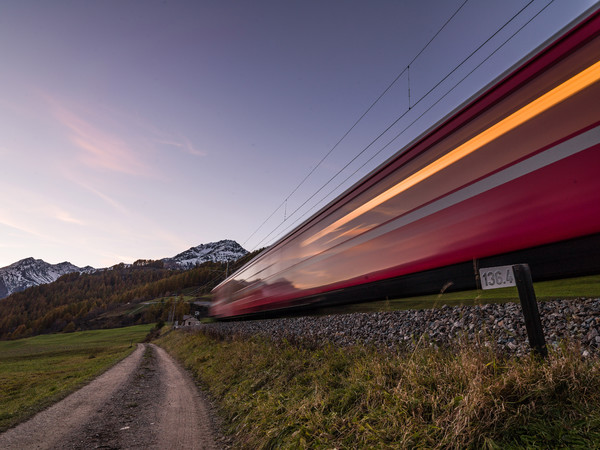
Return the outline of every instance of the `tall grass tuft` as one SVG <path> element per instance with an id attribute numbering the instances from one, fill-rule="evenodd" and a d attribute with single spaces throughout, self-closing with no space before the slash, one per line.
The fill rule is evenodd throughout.
<path id="1" fill-rule="evenodd" d="M 578 349 L 566 345 L 554 351 L 545 363 L 532 356 L 519 359 L 501 356 L 490 347 L 461 344 L 452 349 L 435 348 L 423 345 L 412 351 L 383 352 L 377 349 L 358 346 L 344 349 L 326 345 L 314 348 L 257 338 L 221 340 L 202 335 L 176 332 L 164 337 L 158 342 L 184 363 L 217 401 L 227 425 L 227 431 L 241 448 L 421 448 L 585 447 L 600 447 L 600 364 L 598 360 L 582 360 Z"/>

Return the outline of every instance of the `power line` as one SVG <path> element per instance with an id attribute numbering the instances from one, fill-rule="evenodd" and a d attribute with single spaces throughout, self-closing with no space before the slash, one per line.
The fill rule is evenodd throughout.
<path id="1" fill-rule="evenodd" d="M 352 131 L 392 87 L 400 79 L 403 74 L 409 70 L 410 65 L 414 63 L 417 58 L 426 50 L 433 41 L 464 6 L 469 0 L 465 0 L 459 7 L 426 44 L 409 63 L 386 88 L 344 134 L 336 143 L 309 172 L 284 200 L 261 224 L 242 244 L 243 246 L 286 204 L 289 199 L 306 181 Z M 410 95 L 410 86 L 409 88 L 409 97 Z"/>
<path id="2" fill-rule="evenodd" d="M 552 0 L 547 4 L 516 31 L 498 47 L 468 73 L 442 96 L 431 105 L 420 115 L 393 138 L 376 153 L 373 155 L 351 174 L 319 200 L 319 201 L 297 219 L 287 228 L 277 236 L 277 240 L 290 230 L 296 224 L 305 217 L 334 192 L 338 189 L 376 157 L 399 137 L 411 127 L 426 114 L 438 104 L 458 86 L 469 77 L 482 65 L 486 62 L 496 53 L 502 48 L 545 10 L 556 0 Z"/>
<path id="3" fill-rule="evenodd" d="M 348 167 L 367 150 L 381 138 L 416 106 L 427 97 L 483 47 L 534 2 L 534 0 L 530 0 L 527 4 L 511 17 L 508 21 L 481 44 L 448 73 L 428 91 L 413 105 L 406 110 L 383 131 L 356 155 L 324 184 L 296 209 L 286 217 L 289 219 L 335 179 Z M 342 185 L 353 176 L 369 162 L 386 148 L 402 134 L 458 86 L 463 80 L 469 76 L 536 17 L 551 4 L 555 0 L 551 0 L 548 4 L 520 28 L 516 32 L 470 72 L 467 76 L 462 79 L 408 126 L 399 133 L 381 149 L 348 177 L 322 198 L 317 205 Z M 278 230 L 285 222 L 285 221 L 278 225 L 254 247 L 256 248 L 259 246 Z M 303 217 L 316 207 L 312 208 L 295 221 L 286 230 L 288 230 Z"/>

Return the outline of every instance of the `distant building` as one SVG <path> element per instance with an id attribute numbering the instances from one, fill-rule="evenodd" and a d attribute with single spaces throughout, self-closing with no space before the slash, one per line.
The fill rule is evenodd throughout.
<path id="1" fill-rule="evenodd" d="M 185 327 L 190 326 L 195 326 L 200 324 L 200 322 L 196 317 L 189 315 L 184 315 L 183 320 L 181 326 Z"/>

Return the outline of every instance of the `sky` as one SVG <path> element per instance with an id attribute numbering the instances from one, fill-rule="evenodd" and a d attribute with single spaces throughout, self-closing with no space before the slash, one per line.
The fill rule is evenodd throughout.
<path id="1" fill-rule="evenodd" d="M 0 0 L 0 268 L 30 256 L 52 263 L 67 261 L 79 266 L 107 267 L 122 262 L 169 257 L 202 243 L 232 238 L 250 250 L 268 245 L 364 176 L 598 2 L 590 0 L 363 0 L 231 0 L 157 1 L 149 0 L 55 1 Z M 389 85 L 387 93 L 354 125 Z"/>

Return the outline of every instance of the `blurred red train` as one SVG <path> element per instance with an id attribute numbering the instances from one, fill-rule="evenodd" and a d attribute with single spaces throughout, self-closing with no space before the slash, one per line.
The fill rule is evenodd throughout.
<path id="1" fill-rule="evenodd" d="M 600 272 L 600 15 L 598 9 L 479 93 L 358 183 L 216 287 L 210 313 L 217 317 L 231 317 L 326 303 L 363 300 L 439 292 L 441 288 L 457 289 L 476 288 L 474 266 L 529 263 L 534 279 Z"/>

